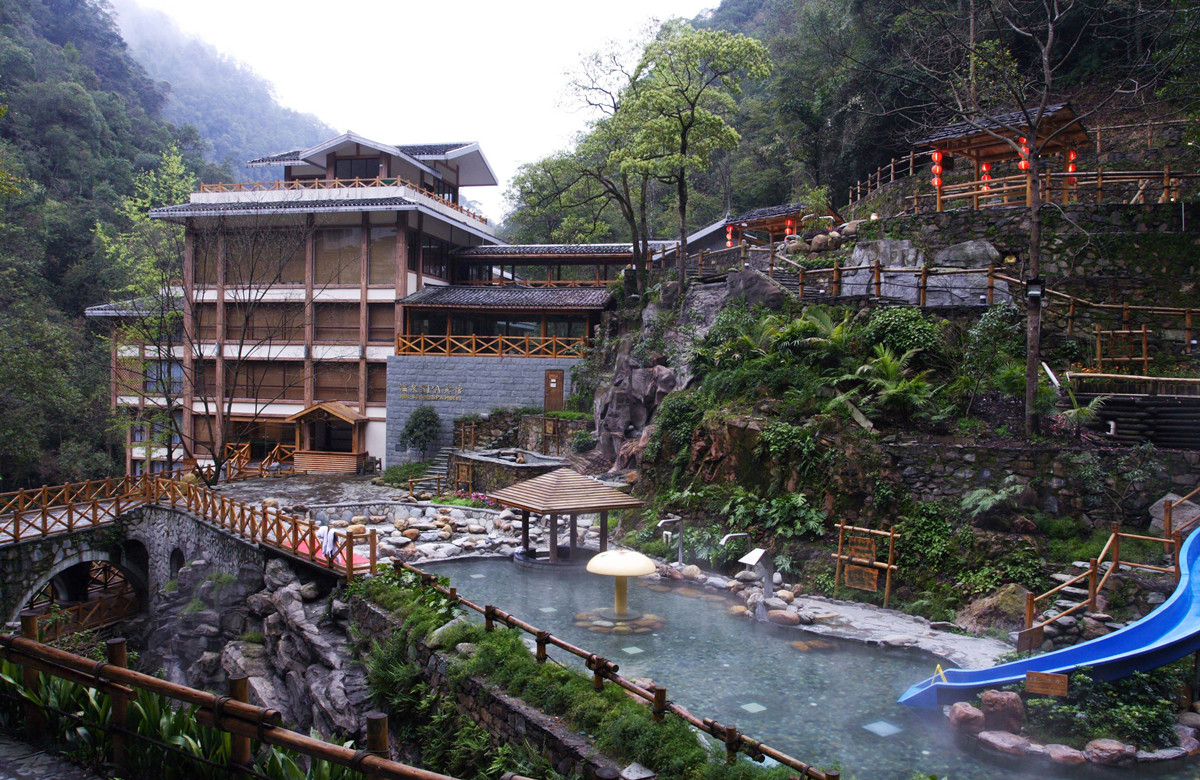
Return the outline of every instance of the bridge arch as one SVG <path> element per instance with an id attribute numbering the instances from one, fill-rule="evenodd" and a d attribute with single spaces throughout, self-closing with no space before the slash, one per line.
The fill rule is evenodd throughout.
<path id="1" fill-rule="evenodd" d="M 11 614 L 4 616 L 8 622 L 16 621 L 20 613 L 37 593 L 45 586 L 75 566 L 96 561 L 106 562 L 119 570 L 140 595 L 144 598 L 148 591 L 148 573 L 145 562 L 149 556 L 144 545 L 135 540 L 129 540 L 119 549 L 85 549 L 57 560 L 46 571 L 42 572 L 30 582 L 24 583 L 23 591 L 12 603 Z"/>

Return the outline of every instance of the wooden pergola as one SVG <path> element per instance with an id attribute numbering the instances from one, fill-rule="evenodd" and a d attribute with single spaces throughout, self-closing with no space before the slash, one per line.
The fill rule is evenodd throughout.
<path id="1" fill-rule="evenodd" d="M 364 433 L 368 418 L 345 404 L 333 401 L 324 401 L 286 418 L 283 422 L 295 423 L 295 451 L 293 459 L 296 471 L 312 473 L 356 473 L 361 470 L 367 454 L 364 448 Z M 349 435 L 347 440 L 343 435 L 347 427 Z"/>
<path id="2" fill-rule="evenodd" d="M 1035 139 L 1009 129 L 1027 127 L 1025 112 L 1017 111 L 994 115 L 975 122 L 961 122 L 948 125 L 918 143 L 933 147 L 933 180 L 937 198 L 937 211 L 943 211 L 943 199 L 966 198 L 976 210 L 980 207 L 980 199 L 997 199 L 1002 195 L 1004 205 L 1008 202 L 1008 194 L 1022 189 L 1027 203 L 1030 196 L 1029 167 L 1022 164 L 1034 149 L 1041 158 L 1056 156 L 1062 157 L 1062 173 L 1074 173 L 1074 161 L 1076 150 L 1088 142 L 1087 132 L 1068 102 L 1047 106 Z M 967 184 L 943 185 L 942 171 L 950 171 L 954 157 L 970 161 L 974 168 L 973 180 Z M 1015 161 L 1023 172 L 1015 176 L 993 178 L 990 173 L 992 165 Z M 1023 150 L 1017 152 L 1010 141 Z M 1043 170 L 1047 175 L 1050 169 L 1044 166 Z"/>
<path id="3" fill-rule="evenodd" d="M 568 516 L 570 525 L 570 556 L 573 560 L 577 541 L 576 521 L 579 514 L 600 513 L 600 533 L 599 548 L 601 552 L 607 551 L 608 512 L 612 510 L 641 508 L 644 502 L 611 487 L 593 478 L 582 475 L 568 468 L 562 468 L 510 486 L 489 494 L 490 498 L 505 506 L 520 509 L 522 513 L 522 549 L 530 554 L 529 521 L 531 511 L 550 517 L 549 562 L 558 563 L 558 518 L 562 515 Z"/>

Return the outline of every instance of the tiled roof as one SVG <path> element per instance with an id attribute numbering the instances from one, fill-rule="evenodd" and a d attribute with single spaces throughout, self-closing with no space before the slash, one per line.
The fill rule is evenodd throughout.
<path id="1" fill-rule="evenodd" d="M 942 128 L 926 138 L 918 141 L 916 145 L 928 145 L 943 141 L 976 135 L 984 131 L 984 129 L 997 130 L 1006 125 L 1013 127 L 1023 127 L 1027 125 L 1025 112 L 1017 110 L 998 114 L 971 122 L 961 122 L 952 124 Z M 1044 118 L 1052 117 L 1064 109 L 1071 110 L 1069 104 L 1064 102 L 1050 105 L 1045 108 Z"/>
<path id="2" fill-rule="evenodd" d="M 430 286 L 401 300 L 404 305 L 425 308 L 500 308 L 523 309 L 603 309 L 611 296 L 605 288 L 542 288 L 470 286 Z"/>
<path id="3" fill-rule="evenodd" d="M 751 210 L 729 220 L 732 223 L 751 222 L 785 216 L 805 211 L 805 205 L 799 201 L 785 204 L 763 207 Z"/>
<path id="4" fill-rule="evenodd" d="M 279 153 L 258 158 L 248 161 L 246 165 L 255 166 L 280 165 L 290 163 L 296 163 L 301 162 L 300 154 L 302 150 L 294 150 L 286 152 Z"/>
<path id="5" fill-rule="evenodd" d="M 457 257 L 467 257 L 480 256 L 484 257 L 505 256 L 541 256 L 545 255 L 566 256 L 617 255 L 632 253 L 632 244 L 537 244 L 480 246 L 460 249 L 453 254 Z M 651 241 L 650 244 L 653 249 L 669 245 L 673 242 L 663 241 Z"/>
<path id="6" fill-rule="evenodd" d="M 404 153 L 414 157 L 431 156 L 441 156 L 453 150 L 469 145 L 472 142 L 452 142 L 448 143 L 438 143 L 399 145 L 395 147 Z"/>
<path id="7" fill-rule="evenodd" d="M 149 216 L 156 218 L 203 216 L 226 214 L 245 214 L 284 211 L 320 213 L 324 212 L 384 210 L 417 205 L 411 201 L 398 197 L 369 199 L 290 200 L 280 201 L 237 201 L 213 203 L 186 203 L 152 209 Z"/>

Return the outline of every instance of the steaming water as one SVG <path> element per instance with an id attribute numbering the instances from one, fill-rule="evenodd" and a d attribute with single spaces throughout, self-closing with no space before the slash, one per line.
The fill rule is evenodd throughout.
<path id="1" fill-rule="evenodd" d="M 666 626 L 652 634 L 613 636 L 573 625 L 576 613 L 612 606 L 613 580 L 576 570 L 528 570 L 501 559 L 459 560 L 430 568 L 448 576 L 463 596 L 480 604 L 490 603 L 620 665 L 620 673 L 627 678 L 648 677 L 667 688 L 667 697 L 697 715 L 736 725 L 742 731 L 800 759 L 823 768 L 842 767 L 844 777 L 909 779 L 917 772 L 955 779 L 1078 777 L 1079 773 L 1056 775 L 1048 763 L 1030 763 L 1025 772 L 990 760 L 967 745 L 959 746 L 941 714 L 920 712 L 896 705 L 895 700 L 910 685 L 930 675 L 937 661 L 924 653 L 868 647 L 728 616 L 725 609 L 740 602 L 727 597 L 710 601 L 699 596 L 713 593 L 698 587 L 660 593 L 647 587 L 629 588 L 630 609 L 665 616 Z M 826 640 L 828 649 L 796 650 L 792 641 Z M 1167 777 L 1200 777 L 1198 769 L 1176 765 Z M 1090 771 L 1089 777 L 1132 777 L 1135 773 Z M 550 648 L 551 657 L 563 662 L 574 661 L 573 657 Z"/>

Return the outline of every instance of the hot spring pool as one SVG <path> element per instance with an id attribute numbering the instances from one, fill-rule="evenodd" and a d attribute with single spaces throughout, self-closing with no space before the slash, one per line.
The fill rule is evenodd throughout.
<path id="1" fill-rule="evenodd" d="M 917 712 L 894 702 L 905 689 L 931 673 L 938 659 L 920 652 L 875 648 L 728 616 L 725 609 L 740 602 L 701 588 L 652 589 L 639 580 L 629 588 L 629 608 L 666 617 L 664 627 L 652 633 L 618 636 L 599 633 L 574 625 L 575 614 L 613 605 L 613 579 L 570 569 L 524 569 L 506 559 L 492 558 L 426 564 L 426 569 L 448 576 L 463 596 L 480 604 L 492 604 L 620 665 L 620 673 L 627 678 L 648 677 L 667 688 L 668 698 L 688 708 L 695 715 L 733 724 L 746 733 L 820 768 L 841 765 L 845 777 L 910 779 L 915 773 L 955 779 L 1077 777 L 1078 773 L 1055 775 L 1041 762 L 1021 772 L 960 748 L 940 713 Z M 1198 770 L 1176 765 L 1170 774 L 1155 773 L 1161 777 L 1195 777 Z M 551 647 L 551 657 L 562 662 L 578 660 Z M 827 644 L 802 650 L 791 643 L 815 641 Z M 1135 772 L 1105 772 L 1106 777 L 1133 777 Z"/>

